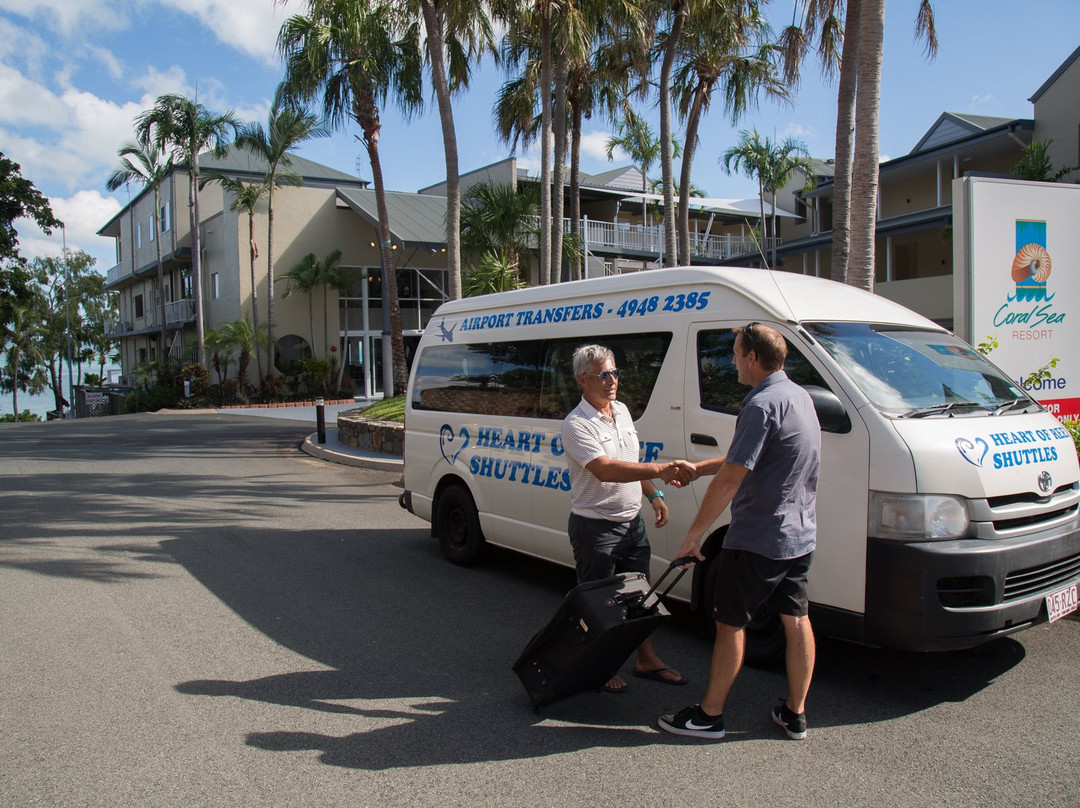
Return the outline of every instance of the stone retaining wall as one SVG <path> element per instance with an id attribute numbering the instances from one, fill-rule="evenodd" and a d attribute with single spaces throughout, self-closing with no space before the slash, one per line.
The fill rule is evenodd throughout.
<path id="1" fill-rule="evenodd" d="M 360 415 L 362 409 L 341 411 L 337 415 L 338 441 L 350 447 L 399 457 L 403 457 L 403 424 L 397 422 L 377 421 L 365 418 Z"/>

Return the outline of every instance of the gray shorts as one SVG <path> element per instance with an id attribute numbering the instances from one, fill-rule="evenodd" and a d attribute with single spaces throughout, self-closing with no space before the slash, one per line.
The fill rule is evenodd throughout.
<path id="1" fill-rule="evenodd" d="M 640 515 L 628 522 L 615 522 L 589 518 L 571 513 L 568 524 L 568 532 L 576 563 L 577 579 L 579 583 L 607 578 L 621 572 L 638 572 L 649 575 L 651 551 L 646 535 L 644 522 Z"/>
<path id="2" fill-rule="evenodd" d="M 770 559 L 749 551 L 722 549 L 716 559 L 717 568 L 713 593 L 713 613 L 715 621 L 738 628 L 745 627 L 763 608 L 778 614 L 802 617 L 808 615 L 807 577 L 813 558 L 813 552 L 794 559 Z"/>

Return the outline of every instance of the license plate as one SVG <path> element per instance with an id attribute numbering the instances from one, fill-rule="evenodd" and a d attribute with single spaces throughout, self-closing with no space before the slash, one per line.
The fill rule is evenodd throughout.
<path id="1" fill-rule="evenodd" d="M 1049 623 L 1054 621 L 1077 610 L 1078 606 L 1078 585 L 1074 584 L 1045 596 Z"/>

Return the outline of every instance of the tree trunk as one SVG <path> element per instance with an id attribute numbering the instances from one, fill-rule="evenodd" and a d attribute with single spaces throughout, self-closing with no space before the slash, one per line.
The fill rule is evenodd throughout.
<path id="1" fill-rule="evenodd" d="M 584 241 L 582 229 L 580 191 L 580 153 L 582 121 L 583 117 L 579 103 L 575 102 L 572 106 L 571 147 L 570 170 L 570 208 L 571 230 L 577 244 L 581 249 L 575 256 L 571 265 L 571 275 L 573 279 L 581 279 L 585 276 L 584 265 L 587 258 L 584 249 Z"/>
<path id="2" fill-rule="evenodd" d="M 541 219 L 539 252 L 540 262 L 539 279 L 541 286 L 551 283 L 552 258 L 551 251 L 551 220 L 552 216 L 551 159 L 552 114 L 551 103 L 552 81 L 551 48 L 551 3 L 545 0 L 542 12 L 541 37 L 541 81 L 540 86 L 541 102 Z"/>
<path id="3" fill-rule="evenodd" d="M 167 359 L 166 353 L 167 345 L 166 308 L 161 243 L 161 236 L 159 224 L 160 208 L 160 185 L 154 184 L 154 209 L 151 226 L 158 232 L 154 233 L 156 248 L 158 291 L 160 299 L 160 319 L 159 372 L 160 378 L 160 370 L 166 367 Z"/>
<path id="4" fill-rule="evenodd" d="M 860 0 L 858 75 L 856 94 L 857 119 L 852 166 L 851 208 L 850 212 L 851 230 L 850 259 L 848 269 L 848 283 L 873 292 L 875 276 L 875 229 L 877 212 L 879 112 L 884 14 L 884 0 Z"/>
<path id="5" fill-rule="evenodd" d="M 660 137 L 662 153 L 661 158 L 664 213 L 664 266 L 673 266 L 677 261 L 673 168 L 673 146 L 671 98 L 671 85 L 673 68 L 681 34 L 688 9 L 688 0 L 679 0 L 674 4 L 672 25 L 662 62 L 659 91 L 660 95 Z"/>
<path id="6" fill-rule="evenodd" d="M 697 143 L 697 135 L 700 123 L 703 101 L 711 91 L 711 87 L 700 84 L 696 89 L 686 124 L 686 139 L 683 147 L 677 216 L 678 238 L 678 266 L 689 266 L 691 261 L 689 222 L 689 199 L 691 188 L 692 165 Z"/>
<path id="7" fill-rule="evenodd" d="M 272 180 L 268 187 L 268 228 L 267 251 L 267 273 L 268 283 L 267 306 L 267 377 L 274 376 L 275 364 L 274 360 L 275 354 L 275 278 L 273 256 L 273 234 L 274 212 L 273 204 L 274 184 Z"/>
<path id="8" fill-rule="evenodd" d="M 850 203 L 852 160 L 852 141 L 855 124 L 855 99 L 857 80 L 860 0 L 849 0 L 846 13 L 844 38 L 837 99 L 838 105 L 835 141 L 831 271 L 831 278 L 835 281 L 848 283 L 848 265 L 850 245 Z"/>
<path id="9" fill-rule="evenodd" d="M 189 173 L 189 214 L 191 225 L 192 255 L 191 260 L 193 288 L 195 294 L 196 312 L 197 352 L 196 362 L 206 368 L 205 353 L 205 335 L 203 295 L 200 248 L 201 244 L 199 229 L 199 209 L 197 189 L 197 156 L 192 156 L 192 169 Z"/>
<path id="10" fill-rule="evenodd" d="M 254 223 L 254 215 L 252 211 L 249 215 L 249 252 L 252 295 L 252 324 L 254 335 L 258 337 L 258 329 L 259 323 L 257 297 L 256 272 L 255 268 L 256 254 Z M 254 349 L 257 366 L 257 374 L 260 385 L 263 379 L 261 355 L 257 342 Z"/>
<path id="11" fill-rule="evenodd" d="M 437 5 L 438 0 L 420 0 L 427 33 L 428 58 L 431 64 L 432 78 L 440 114 L 445 156 L 447 195 L 447 213 L 446 217 L 448 282 L 450 299 L 459 299 L 461 295 L 460 212 L 461 199 L 456 134 L 446 70 L 445 41 L 442 14 Z"/>
<path id="12" fill-rule="evenodd" d="M 392 365 L 392 390 L 383 392 L 386 397 L 403 395 L 407 386 L 407 371 L 403 340 L 401 316 L 387 203 L 379 147 L 381 125 L 373 92 L 369 88 L 360 92 L 354 92 L 354 109 L 356 118 L 363 128 L 363 136 L 372 170 L 372 179 L 376 196 L 383 287 L 388 311 Z"/>
<path id="13" fill-rule="evenodd" d="M 554 105 L 554 139 L 552 215 L 552 282 L 560 282 L 562 278 L 565 193 L 565 178 L 567 118 L 566 92 L 568 69 L 568 58 L 564 47 L 560 46 L 555 68 Z"/>

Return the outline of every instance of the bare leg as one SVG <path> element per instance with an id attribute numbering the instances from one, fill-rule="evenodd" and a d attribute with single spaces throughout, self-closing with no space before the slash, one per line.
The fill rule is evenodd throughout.
<path id="1" fill-rule="evenodd" d="M 731 688 L 742 666 L 745 643 L 745 632 L 743 628 L 736 628 L 717 621 L 715 639 L 710 668 L 710 677 L 705 696 L 700 703 L 700 707 L 706 714 L 715 716 L 723 713 L 725 703 Z"/>
<path id="2" fill-rule="evenodd" d="M 635 669 L 643 672 L 656 671 L 668 667 L 656 653 L 651 635 L 641 643 L 637 650 L 637 661 Z M 682 677 L 678 672 L 670 669 L 661 674 L 664 678 L 674 682 L 679 681 Z"/>
<path id="3" fill-rule="evenodd" d="M 787 615 L 780 615 L 785 632 L 786 640 L 786 661 L 788 685 L 787 708 L 798 714 L 805 711 L 805 702 L 812 678 L 816 655 L 816 645 L 809 617 L 798 617 Z"/>

